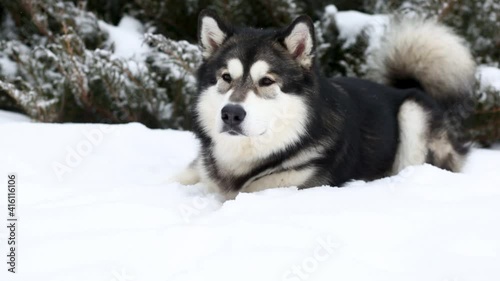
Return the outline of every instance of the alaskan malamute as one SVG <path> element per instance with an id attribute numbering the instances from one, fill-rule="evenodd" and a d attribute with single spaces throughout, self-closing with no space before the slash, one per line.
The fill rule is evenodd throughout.
<path id="1" fill-rule="evenodd" d="M 204 61 L 198 72 L 199 95 L 193 109 L 194 131 L 201 144 L 199 157 L 176 179 L 183 184 L 203 183 L 230 198 L 241 191 L 248 192 L 269 188 L 294 186 L 305 188 L 323 185 L 339 186 L 352 179 L 371 180 L 395 174 L 407 166 L 428 163 L 447 170 L 460 171 L 469 150 L 462 133 L 462 122 L 471 109 L 471 95 L 474 84 L 475 65 L 470 53 L 458 36 L 450 29 L 432 20 L 393 18 L 382 39 L 380 48 L 369 56 L 372 75 L 378 83 L 356 78 L 327 78 L 321 74 L 315 61 L 315 35 L 313 23 L 308 16 L 299 16 L 290 26 L 280 29 L 237 28 L 230 25 L 212 11 L 206 10 L 199 15 L 199 42 L 203 51 Z"/>

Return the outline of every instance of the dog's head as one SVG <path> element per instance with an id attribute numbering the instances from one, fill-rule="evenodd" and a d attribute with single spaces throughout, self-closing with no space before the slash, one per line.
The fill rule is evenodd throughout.
<path id="1" fill-rule="evenodd" d="M 309 105 L 307 96 L 313 93 L 315 88 L 313 61 L 315 42 L 314 27 L 310 18 L 306 16 L 298 17 L 290 26 L 280 29 L 233 28 L 220 18 L 212 10 L 206 10 L 200 13 L 198 31 L 199 43 L 203 51 L 204 61 L 198 72 L 198 79 L 200 96 L 196 105 L 197 121 L 200 129 L 210 138 L 230 142 L 249 140 L 254 144 L 261 142 L 271 152 L 290 145 L 306 133 L 306 123 Z"/>

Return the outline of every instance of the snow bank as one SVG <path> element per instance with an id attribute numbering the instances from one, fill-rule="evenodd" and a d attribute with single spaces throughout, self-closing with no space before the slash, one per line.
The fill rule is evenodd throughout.
<path id="1" fill-rule="evenodd" d="M 500 151 L 474 150 L 463 174 L 455 174 L 427 165 L 408 168 L 396 176 L 367 183 L 358 181 L 345 188 L 320 187 L 299 191 L 294 187 L 274 189 L 252 194 L 241 194 L 234 200 L 223 202 L 218 196 L 205 193 L 201 184 L 190 186 L 161 183 L 170 175 L 186 166 L 196 155 L 196 141 L 191 133 L 168 130 L 150 130 L 139 124 L 116 125 L 1 123 L 0 128 L 1 176 L 13 171 L 18 173 L 18 209 L 19 223 L 18 274 L 7 274 L 5 267 L 0 272 L 0 280 L 44 281 L 71 280 L 105 281 L 256 280 L 403 280 L 428 281 L 459 280 L 489 281 L 500 279 L 500 175 Z M 7 228 L 0 227 L 0 253 L 6 254 Z M 6 211 L 6 188 L 0 194 L 0 209 Z M 54 165 L 67 168 L 63 174 Z"/>
<path id="2" fill-rule="evenodd" d="M 0 110 L 0 124 L 16 122 L 29 122 L 31 121 L 29 117 L 23 114 L 8 111 Z"/>

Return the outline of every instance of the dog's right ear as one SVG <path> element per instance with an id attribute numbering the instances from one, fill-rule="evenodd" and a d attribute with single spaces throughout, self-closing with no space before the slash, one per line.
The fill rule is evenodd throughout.
<path id="1" fill-rule="evenodd" d="M 314 53 L 315 45 L 315 35 L 314 24 L 309 16 L 304 15 L 295 19 L 289 27 L 285 29 L 279 40 L 283 46 L 287 49 L 295 60 L 300 63 L 303 67 L 310 68 L 313 62 Z"/>
<path id="2" fill-rule="evenodd" d="M 208 9 L 204 9 L 206 10 L 201 11 L 198 20 L 198 40 L 203 52 L 203 55 L 205 59 L 211 56 L 224 42 L 230 35 L 230 31 L 224 21 L 220 19 L 215 11 Z"/>

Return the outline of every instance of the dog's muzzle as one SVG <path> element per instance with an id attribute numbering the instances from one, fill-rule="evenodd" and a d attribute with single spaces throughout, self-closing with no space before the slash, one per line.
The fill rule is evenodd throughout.
<path id="1" fill-rule="evenodd" d="M 246 112 L 242 106 L 234 104 L 228 104 L 223 107 L 221 111 L 221 118 L 224 124 L 223 127 L 222 132 L 226 132 L 232 135 L 238 135 L 243 134 L 241 127 L 241 123 L 245 120 Z"/>

